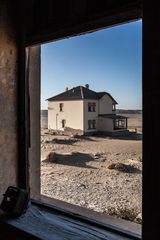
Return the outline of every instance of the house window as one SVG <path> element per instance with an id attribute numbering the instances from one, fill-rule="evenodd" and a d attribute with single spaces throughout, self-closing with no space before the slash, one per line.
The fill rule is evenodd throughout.
<path id="1" fill-rule="evenodd" d="M 96 103 L 88 103 L 88 112 L 95 112 L 96 110 Z"/>
<path id="2" fill-rule="evenodd" d="M 126 120 L 124 119 L 116 119 L 114 125 L 114 129 L 119 129 L 126 128 Z"/>
<path id="3" fill-rule="evenodd" d="M 112 111 L 116 111 L 116 105 L 114 104 L 112 104 Z"/>
<path id="4" fill-rule="evenodd" d="M 59 104 L 60 112 L 64 111 L 63 110 L 64 104 L 62 103 Z"/>
<path id="5" fill-rule="evenodd" d="M 120 120 L 119 123 L 119 127 L 124 128 L 125 126 L 125 120 Z"/>
<path id="6" fill-rule="evenodd" d="M 62 121 L 62 128 L 65 128 L 66 120 L 64 118 Z"/>
<path id="7" fill-rule="evenodd" d="M 96 129 L 96 120 L 88 120 L 88 129 Z"/>

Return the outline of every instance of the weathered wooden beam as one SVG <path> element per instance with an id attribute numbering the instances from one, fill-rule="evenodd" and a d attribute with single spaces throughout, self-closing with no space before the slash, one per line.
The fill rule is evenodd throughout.
<path id="1" fill-rule="evenodd" d="M 63 38 L 97 30 L 98 29 L 109 27 L 120 24 L 136 20 L 142 18 L 142 0 L 132 1 L 128 0 L 114 1 L 110 0 L 106 1 L 102 0 L 97 2 L 84 0 L 82 1 L 75 1 L 71 0 L 65 1 L 54 1 L 51 5 L 49 0 L 40 3 L 38 0 L 32 1 L 31 8 L 34 3 L 34 9 L 29 20 L 27 17 L 27 22 L 28 26 L 26 38 L 26 45 L 32 45 L 60 39 Z M 30 19 L 32 19 L 32 24 L 30 23 Z"/>

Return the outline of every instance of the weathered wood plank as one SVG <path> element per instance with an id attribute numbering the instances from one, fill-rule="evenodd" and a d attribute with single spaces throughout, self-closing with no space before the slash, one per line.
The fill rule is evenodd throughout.
<path id="1" fill-rule="evenodd" d="M 32 199 L 32 203 L 45 209 L 48 208 L 48 209 L 52 209 L 55 211 L 60 212 L 63 214 L 68 215 L 74 218 L 79 219 L 83 221 L 91 222 L 91 224 L 98 225 L 102 228 L 108 229 L 106 228 L 108 228 L 114 232 L 121 232 L 121 234 L 126 235 L 132 236 L 135 238 L 139 239 L 141 238 L 141 234 L 142 226 L 133 222 L 128 221 L 123 219 L 115 218 L 112 216 L 107 215 L 102 213 L 93 211 L 93 210 L 74 205 L 61 200 L 55 199 L 42 195 L 41 196 L 41 201 L 33 200 Z"/>
<path id="2" fill-rule="evenodd" d="M 65 239 L 74 240 L 128 240 L 133 238 L 128 238 L 112 232 L 108 231 L 80 221 L 69 218 L 61 214 L 56 214 L 52 211 L 43 210 L 36 206 L 31 205 L 28 209 L 25 214 L 20 217 L 16 219 L 7 219 L 5 215 L 0 214 L 0 219 L 9 224 L 34 236 L 44 240 L 67 240 Z"/>

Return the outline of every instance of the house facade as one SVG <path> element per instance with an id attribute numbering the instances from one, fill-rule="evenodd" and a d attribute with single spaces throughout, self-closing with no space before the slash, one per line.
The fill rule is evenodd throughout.
<path id="1" fill-rule="evenodd" d="M 97 92 L 90 90 L 88 84 L 87 87 L 79 86 L 66 91 L 58 95 L 52 97 L 48 99 L 48 128 L 55 130 L 65 130 L 65 128 L 70 128 L 80 130 L 85 134 L 97 132 L 101 132 L 112 133 L 119 132 L 127 130 L 127 118 L 116 114 L 116 104 L 119 104 L 115 100 L 109 93 L 105 92 Z"/>

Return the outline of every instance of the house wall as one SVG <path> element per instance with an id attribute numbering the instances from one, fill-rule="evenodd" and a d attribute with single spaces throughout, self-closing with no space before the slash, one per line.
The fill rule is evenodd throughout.
<path id="1" fill-rule="evenodd" d="M 66 122 L 65 126 L 68 127 L 76 129 L 84 130 L 83 117 L 83 100 L 76 100 L 72 101 L 52 101 L 48 101 L 48 128 L 51 129 L 60 130 L 64 130 L 62 127 L 62 119 L 65 119 L 66 121 Z M 62 113 L 60 111 L 59 106 L 60 102 L 64 104 Z M 58 114 L 57 116 L 55 115 Z"/>
<path id="2" fill-rule="evenodd" d="M 112 104 L 114 103 L 112 99 L 106 94 L 107 95 L 105 95 L 100 99 L 99 100 L 99 114 L 111 114 L 116 112 L 114 111 L 112 111 Z"/>
<path id="3" fill-rule="evenodd" d="M 86 100 L 88 99 L 84 100 L 84 131 L 87 133 L 92 132 L 96 132 L 98 129 L 98 100 Z M 94 112 L 88 112 L 88 103 L 92 102 L 90 103 L 96 103 L 96 111 Z M 96 120 L 96 129 L 88 129 L 88 120 Z"/>
<path id="4" fill-rule="evenodd" d="M 109 118 L 99 117 L 98 122 L 98 129 L 99 131 L 108 132 L 113 132 L 114 131 L 113 128 L 113 119 Z"/>

